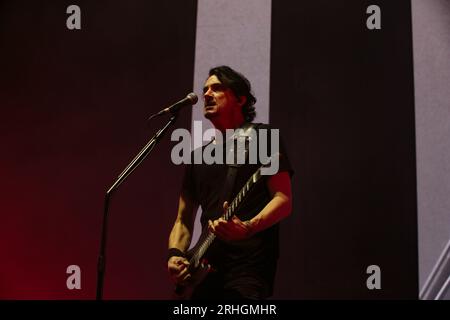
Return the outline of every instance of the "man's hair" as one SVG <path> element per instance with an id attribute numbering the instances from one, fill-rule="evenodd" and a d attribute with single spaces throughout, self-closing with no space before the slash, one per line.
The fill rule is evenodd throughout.
<path id="1" fill-rule="evenodd" d="M 227 66 L 218 66 L 210 69 L 209 73 L 209 77 L 215 75 L 219 80 L 223 84 L 233 92 L 237 98 L 244 96 L 247 98 L 245 103 L 242 108 L 242 113 L 246 122 L 252 122 L 256 115 L 254 104 L 256 103 L 256 99 L 251 91 L 251 85 L 247 78 L 242 75 L 231 68 Z"/>

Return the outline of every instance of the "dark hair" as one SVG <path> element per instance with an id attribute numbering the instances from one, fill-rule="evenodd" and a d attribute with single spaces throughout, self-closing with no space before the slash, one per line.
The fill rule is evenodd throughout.
<path id="1" fill-rule="evenodd" d="M 247 78 L 242 75 L 231 68 L 227 66 L 219 66 L 214 68 L 210 69 L 209 74 L 210 77 L 214 75 L 218 78 L 220 82 L 226 86 L 227 88 L 231 89 L 237 98 L 244 96 L 247 98 L 245 103 L 242 108 L 242 113 L 246 122 L 252 122 L 256 115 L 254 104 L 256 103 L 256 99 L 253 95 L 251 91 L 251 85 Z"/>

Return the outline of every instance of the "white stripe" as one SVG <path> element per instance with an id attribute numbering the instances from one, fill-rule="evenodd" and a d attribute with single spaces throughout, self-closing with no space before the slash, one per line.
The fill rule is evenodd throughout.
<path id="1" fill-rule="evenodd" d="M 450 231 L 450 142 L 449 138 L 450 134 L 450 92 L 449 88 L 450 76 L 450 41 L 450 2 L 446 0 L 425 1 L 421 0 L 412 0 L 412 11 L 415 95 L 417 178 L 418 225 L 419 249 L 419 271 L 420 289 L 425 290 L 426 280 L 433 276 L 434 266 L 449 239 Z"/>
<path id="2" fill-rule="evenodd" d="M 246 76 L 252 84 L 253 91 L 257 99 L 256 108 L 257 115 L 255 122 L 269 123 L 270 56 L 271 22 L 271 0 L 198 0 L 196 44 L 194 80 L 194 90 L 201 98 L 202 89 L 210 68 L 220 65 L 227 65 Z M 211 123 L 203 117 L 203 104 L 201 100 L 193 109 L 192 121 L 199 120 L 203 121 L 203 132 L 207 129 L 212 127 Z M 197 239 L 199 222 L 197 217 L 193 241 Z"/>

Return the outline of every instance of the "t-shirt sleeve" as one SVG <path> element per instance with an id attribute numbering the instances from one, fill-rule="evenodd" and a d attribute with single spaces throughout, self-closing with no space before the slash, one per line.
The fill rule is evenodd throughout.
<path id="1" fill-rule="evenodd" d="M 267 134 L 268 140 L 267 142 L 269 145 L 268 149 L 270 150 L 269 153 L 272 156 L 276 156 L 278 153 L 278 158 L 279 162 L 278 169 L 277 173 L 282 172 L 288 172 L 291 178 L 294 174 L 294 171 L 291 165 L 285 145 L 279 129 L 278 134 L 278 148 L 271 144 L 272 138 L 272 129 L 269 125 L 263 124 L 258 125 L 258 130 L 265 129 L 267 130 Z M 260 136 L 259 138 L 261 138 L 261 134 Z"/>

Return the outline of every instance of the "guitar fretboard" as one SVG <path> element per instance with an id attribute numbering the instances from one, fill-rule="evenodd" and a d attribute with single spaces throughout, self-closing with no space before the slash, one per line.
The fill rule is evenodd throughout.
<path id="1" fill-rule="evenodd" d="M 245 198 L 252 189 L 255 184 L 261 179 L 261 166 L 247 181 L 246 183 L 235 197 L 229 206 L 227 210 L 222 216 L 222 218 L 228 221 L 235 213 Z M 193 253 L 191 258 L 189 262 L 191 267 L 192 268 L 196 268 L 204 254 L 216 237 L 214 233 L 208 232 L 206 236 L 196 247 L 196 249 Z"/>
<path id="2" fill-rule="evenodd" d="M 227 211 L 222 217 L 226 220 L 228 220 L 233 216 L 245 197 L 250 191 L 254 185 L 258 182 L 261 177 L 261 168 L 259 168 L 249 179 L 236 196 L 229 206 Z"/>

